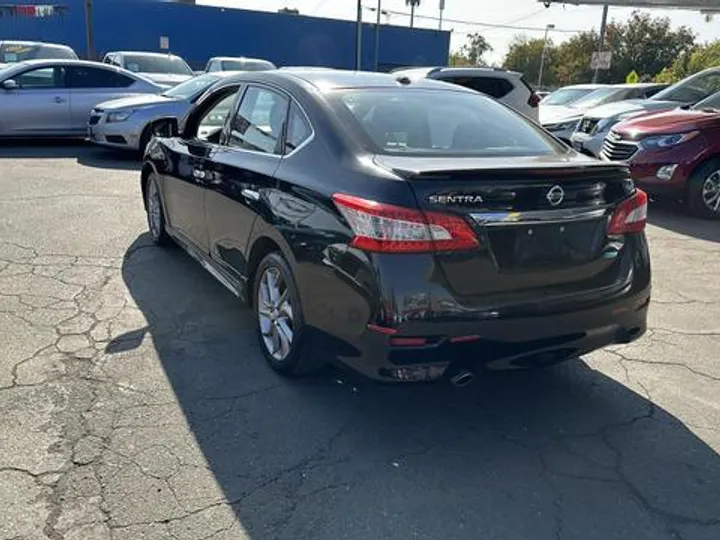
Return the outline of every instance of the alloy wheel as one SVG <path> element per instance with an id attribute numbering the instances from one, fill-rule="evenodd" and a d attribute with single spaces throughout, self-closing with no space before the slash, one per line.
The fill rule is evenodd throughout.
<path id="1" fill-rule="evenodd" d="M 293 312 L 288 287 L 279 268 L 272 266 L 266 269 L 261 276 L 257 296 L 257 306 L 260 328 L 264 345 L 271 356 L 277 361 L 282 361 L 287 357 L 291 350 L 294 335 Z"/>
<path id="2" fill-rule="evenodd" d="M 720 170 L 718 170 L 709 175 L 705 180 L 702 186 L 702 199 L 707 209 L 714 213 L 720 213 Z"/>
<path id="3" fill-rule="evenodd" d="M 148 187 L 149 191 L 148 196 L 148 220 L 151 233 L 154 238 L 159 238 L 162 232 L 162 211 L 159 192 L 155 181 L 151 181 Z"/>

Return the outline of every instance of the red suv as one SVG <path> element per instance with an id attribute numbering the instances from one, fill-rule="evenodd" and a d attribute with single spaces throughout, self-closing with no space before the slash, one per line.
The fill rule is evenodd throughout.
<path id="1" fill-rule="evenodd" d="M 658 196 L 671 196 L 682 200 L 691 213 L 700 217 L 720 219 L 720 91 L 690 108 L 681 108 L 629 119 L 614 126 L 604 141 L 601 157 L 607 160 L 628 162 L 634 182 L 648 193 Z"/>

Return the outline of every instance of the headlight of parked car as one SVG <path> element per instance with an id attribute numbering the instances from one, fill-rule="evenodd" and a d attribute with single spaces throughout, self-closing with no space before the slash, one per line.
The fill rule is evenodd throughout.
<path id="1" fill-rule="evenodd" d="M 557 131 L 574 130 L 577 125 L 579 121 L 578 119 L 574 119 L 574 120 L 562 122 L 558 123 L 548 124 L 544 126 L 547 130 L 552 132 Z"/>
<path id="2" fill-rule="evenodd" d="M 113 112 L 108 113 L 106 120 L 109 123 L 126 121 L 134 112 L 133 110 L 127 110 L 123 111 Z"/>
<path id="3" fill-rule="evenodd" d="M 650 149 L 670 147 L 687 142 L 695 137 L 700 133 L 697 131 L 691 131 L 693 132 L 680 133 L 665 135 L 648 137 L 640 141 L 640 146 L 645 149 Z"/>

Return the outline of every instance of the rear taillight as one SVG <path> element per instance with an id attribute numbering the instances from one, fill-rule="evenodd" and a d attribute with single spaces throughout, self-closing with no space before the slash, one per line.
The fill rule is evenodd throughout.
<path id="1" fill-rule="evenodd" d="M 634 195 L 629 199 L 621 203 L 615 210 L 610 220 L 608 227 L 608 234 L 621 234 L 642 232 L 645 229 L 647 220 L 648 196 L 644 191 L 637 189 Z"/>
<path id="2" fill-rule="evenodd" d="M 532 92 L 528 100 L 528 105 L 533 108 L 535 108 L 539 106 L 541 99 L 538 95 L 533 92 Z"/>
<path id="3" fill-rule="evenodd" d="M 382 203 L 344 194 L 335 194 L 332 199 L 355 233 L 350 245 L 367 251 L 380 252 L 411 253 L 436 251 L 452 251 L 473 249 L 479 245 L 477 237 L 471 228 L 462 218 L 448 214 L 421 211 Z"/>

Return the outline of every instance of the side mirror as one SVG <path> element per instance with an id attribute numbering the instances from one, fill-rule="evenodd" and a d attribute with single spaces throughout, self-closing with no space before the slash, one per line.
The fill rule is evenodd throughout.
<path id="1" fill-rule="evenodd" d="M 154 123 L 152 131 L 154 136 L 167 138 L 179 136 L 179 131 L 178 122 L 176 118 L 164 118 Z"/>
<path id="2" fill-rule="evenodd" d="M 17 82 L 13 79 L 8 79 L 2 82 L 2 88 L 7 91 L 11 91 L 16 90 L 20 88 Z"/>

